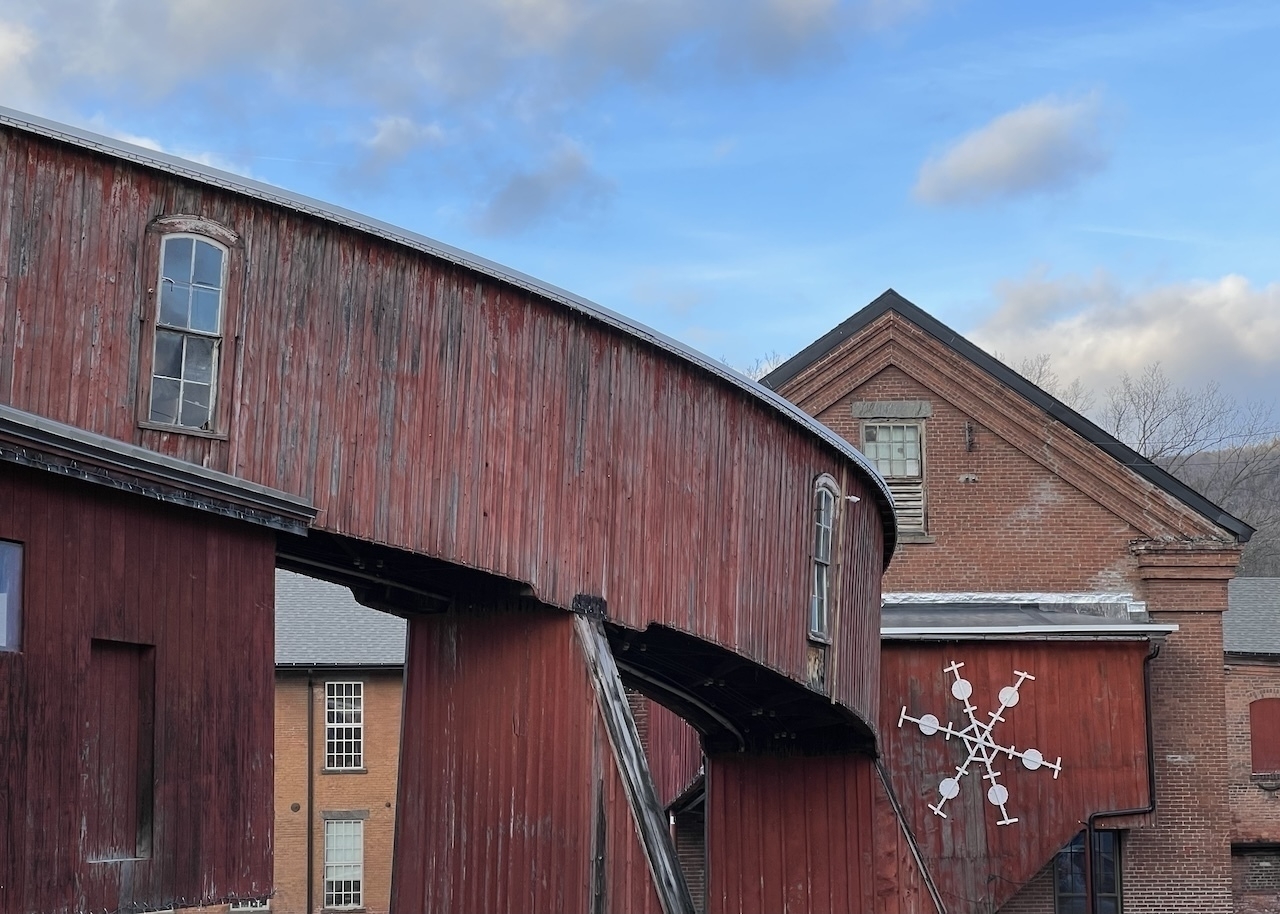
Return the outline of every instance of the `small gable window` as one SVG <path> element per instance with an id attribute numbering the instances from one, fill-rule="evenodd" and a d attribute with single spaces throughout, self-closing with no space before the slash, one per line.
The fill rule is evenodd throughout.
<path id="1" fill-rule="evenodd" d="M 925 438 L 926 420 L 932 413 L 931 403 L 923 401 L 868 401 L 853 403 L 854 416 L 861 420 L 862 451 L 885 480 L 894 500 L 900 533 L 921 536 L 927 533 L 927 521 L 925 489 Z"/>
<path id="2" fill-rule="evenodd" d="M 156 296 L 158 309 L 154 345 L 149 422 L 211 432 L 217 391 L 216 379 L 221 346 L 226 265 L 226 249 L 203 237 L 176 233 L 162 238 L 160 281 Z"/>
<path id="3" fill-rule="evenodd" d="M 825 474 L 816 482 L 813 500 L 813 545 L 812 560 L 813 574 L 809 621 L 809 633 L 811 638 L 824 642 L 829 639 L 832 596 L 833 539 L 840 493 L 833 478 Z"/>
<path id="4" fill-rule="evenodd" d="M 1280 775 L 1280 698 L 1265 698 L 1253 701 L 1250 705 L 1250 732 L 1252 756 L 1252 770 L 1254 774 Z"/>

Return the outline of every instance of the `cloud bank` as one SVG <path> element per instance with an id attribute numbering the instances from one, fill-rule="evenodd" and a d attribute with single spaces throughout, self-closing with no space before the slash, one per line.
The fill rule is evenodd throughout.
<path id="1" fill-rule="evenodd" d="M 1213 379 L 1241 399 L 1275 399 L 1280 392 L 1280 282 L 1256 288 L 1244 277 L 1232 274 L 1213 280 L 1173 283 L 1136 289 L 1124 288 L 1103 272 L 1092 277 L 1053 278 L 1042 272 L 997 286 L 998 309 L 980 326 L 968 334 L 980 347 L 1000 353 L 1011 365 L 1041 353 L 1050 354 L 1056 372 L 1063 378 L 1079 377 L 1085 385 L 1099 392 L 1114 384 L 1121 373 L 1139 374 L 1146 366 L 1158 361 L 1175 382 L 1197 386 Z"/>
<path id="2" fill-rule="evenodd" d="M 913 191 L 916 200 L 935 205 L 979 204 L 998 199 L 1067 188 L 1106 165 L 1108 155 L 1100 136 L 1100 104 L 1096 95 L 1085 99 L 1063 102 L 1048 97 L 1002 115 L 958 140 L 943 153 L 924 162 Z"/>
<path id="3" fill-rule="evenodd" d="M 476 221 L 495 233 L 530 225 L 533 215 L 582 210 L 585 202 L 605 200 L 608 181 L 589 168 L 584 139 L 570 127 L 590 96 L 619 87 L 680 91 L 690 84 L 768 78 L 838 56 L 851 36 L 889 27 L 924 10 L 926 0 L 371 0 L 0 0 L 0 103 L 64 119 L 67 99 L 111 99 L 146 108 L 181 102 L 186 125 L 215 119 L 214 132 L 254 116 L 286 116 L 305 105 L 323 109 L 329 137 L 345 137 L 359 161 L 342 179 L 387 184 L 387 174 L 430 153 L 457 180 L 477 184 L 476 197 L 490 199 Z"/>

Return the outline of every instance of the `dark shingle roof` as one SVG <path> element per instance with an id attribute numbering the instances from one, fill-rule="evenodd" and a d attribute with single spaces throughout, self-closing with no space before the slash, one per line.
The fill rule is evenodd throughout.
<path id="1" fill-rule="evenodd" d="M 374 610 L 357 603 L 348 588 L 282 570 L 276 570 L 276 635 L 275 653 L 277 666 L 403 666 L 405 658 L 406 624 L 404 619 Z"/>
<path id="2" fill-rule="evenodd" d="M 1229 608 L 1223 618 L 1225 650 L 1233 653 L 1280 654 L 1280 577 L 1235 578 L 1229 582 Z"/>

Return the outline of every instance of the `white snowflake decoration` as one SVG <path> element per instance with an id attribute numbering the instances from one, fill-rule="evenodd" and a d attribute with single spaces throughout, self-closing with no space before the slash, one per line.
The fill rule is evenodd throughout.
<path id="1" fill-rule="evenodd" d="M 1009 759 L 1019 758 L 1028 770 L 1052 769 L 1055 781 L 1061 772 L 1061 756 L 1054 762 L 1048 762 L 1037 748 L 1018 750 L 1012 746 L 1004 747 L 991 737 L 996 724 L 1004 720 L 1005 711 L 1017 705 L 1020 697 L 1019 689 L 1026 680 L 1035 681 L 1035 676 L 1015 669 L 1017 680 L 1013 685 L 1002 688 L 998 694 L 1000 705 L 998 709 L 987 714 L 990 720 L 984 723 L 979 721 L 976 714 L 977 708 L 969 702 L 973 691 L 972 684 L 958 673 L 965 664 L 954 661 L 943 670 L 954 675 L 951 694 L 963 703 L 969 724 L 958 731 L 949 721 L 944 727 L 934 714 L 926 714 L 919 718 L 909 716 L 904 705 L 898 723 L 900 729 L 905 721 L 915 722 L 926 737 L 942 732 L 947 740 L 955 736 L 964 742 L 968 754 L 963 764 L 956 768 L 956 776 L 944 778 L 938 788 L 941 799 L 935 804 L 929 804 L 929 809 L 939 816 L 947 818 L 943 808 L 948 801 L 959 795 L 960 781 L 977 761 L 985 767 L 983 778 L 991 783 L 987 791 L 988 802 L 1000 809 L 1001 817 L 997 825 L 1007 825 L 1019 822 L 1018 818 L 1010 816 L 1006 807 L 1009 797 L 1008 789 L 997 780 L 1001 773 L 993 767 L 1003 752 Z"/>

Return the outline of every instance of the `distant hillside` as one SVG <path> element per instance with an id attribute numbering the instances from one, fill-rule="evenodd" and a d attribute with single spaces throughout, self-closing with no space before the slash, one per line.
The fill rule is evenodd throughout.
<path id="1" fill-rule="evenodd" d="M 1168 471 L 1231 513 L 1258 529 L 1246 547 L 1239 570 L 1240 577 L 1280 577 L 1280 436 L 1272 441 L 1250 446 L 1201 452 L 1183 456 L 1171 461 L 1156 459 Z"/>

